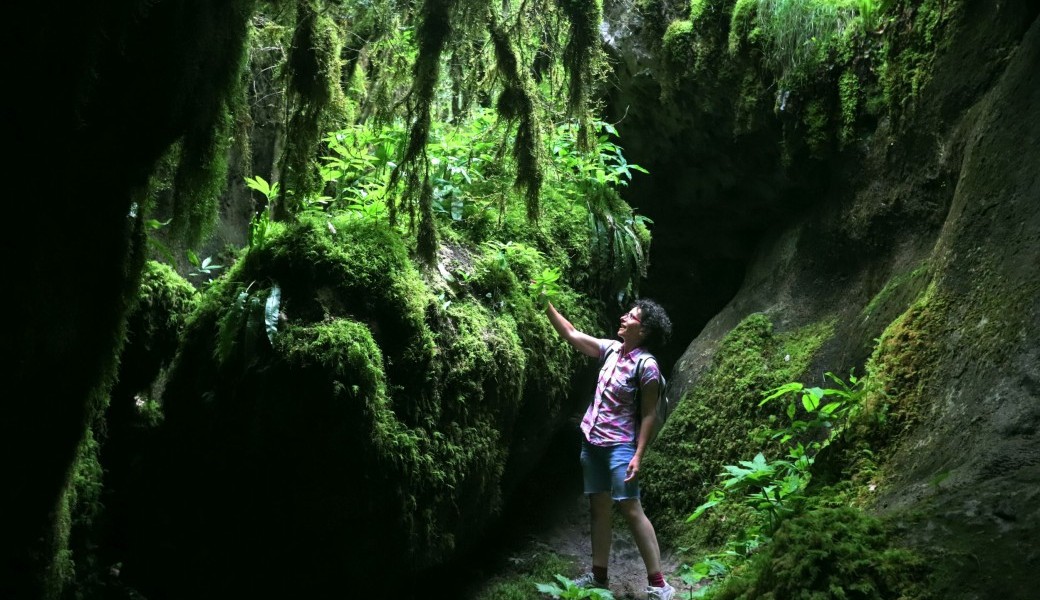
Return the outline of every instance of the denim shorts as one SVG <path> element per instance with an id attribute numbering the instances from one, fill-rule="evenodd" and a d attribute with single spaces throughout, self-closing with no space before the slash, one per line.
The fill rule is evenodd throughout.
<path id="1" fill-rule="evenodd" d="M 581 454 L 581 462 L 583 473 L 585 494 L 611 492 L 613 500 L 640 499 L 638 476 L 629 482 L 625 482 L 627 467 L 635 453 L 636 445 L 633 443 L 610 446 L 596 446 L 583 439 Z"/>

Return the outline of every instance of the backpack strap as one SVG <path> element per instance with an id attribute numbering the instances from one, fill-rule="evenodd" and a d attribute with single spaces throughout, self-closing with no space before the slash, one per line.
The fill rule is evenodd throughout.
<path id="1" fill-rule="evenodd" d="M 649 360 L 653 360 L 657 364 L 657 358 L 651 354 L 646 354 L 639 359 L 636 366 L 635 375 L 637 387 L 641 388 L 641 376 L 644 364 Z M 658 369 L 660 374 L 660 367 L 658 362 Z M 664 375 L 659 375 L 662 380 Z"/>
<path id="2" fill-rule="evenodd" d="M 651 354 L 647 353 L 637 361 L 635 372 L 635 377 L 637 389 L 636 392 L 636 400 L 637 414 L 641 414 L 641 377 L 644 365 L 647 361 L 652 359 L 656 364 L 657 360 L 656 357 Z M 660 375 L 660 380 L 663 380 L 663 375 Z M 660 374 L 660 368 L 658 364 L 658 369 Z"/>

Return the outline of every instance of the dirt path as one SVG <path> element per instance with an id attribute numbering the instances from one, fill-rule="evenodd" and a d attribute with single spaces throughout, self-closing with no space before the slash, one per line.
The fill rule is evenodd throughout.
<path id="1" fill-rule="evenodd" d="M 574 557 L 579 564 L 588 566 L 591 552 L 588 502 L 582 493 L 568 495 L 569 500 L 564 500 L 556 521 L 556 525 L 534 536 L 535 543 L 561 555 Z M 638 550 L 626 526 L 618 518 L 613 529 L 613 539 L 609 568 L 610 589 L 617 600 L 644 599 L 647 585 L 646 571 Z M 674 586 L 674 574 L 679 566 L 671 553 L 662 549 L 662 569 Z"/>

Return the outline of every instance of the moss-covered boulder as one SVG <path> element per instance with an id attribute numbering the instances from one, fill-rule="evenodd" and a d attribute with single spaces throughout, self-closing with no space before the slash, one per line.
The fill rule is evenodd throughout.
<path id="1" fill-rule="evenodd" d="M 504 494 L 522 471 L 515 460 L 533 441 L 526 436 L 549 437 L 565 415 L 570 376 L 583 362 L 564 346 L 519 282 L 529 268 L 544 268 L 537 253 L 475 260 L 473 280 L 446 300 L 447 283 L 433 270 L 424 275 L 412 262 L 402 236 L 385 223 L 344 216 L 330 221 L 307 221 L 283 231 L 250 252 L 208 292 L 190 324 L 164 394 L 163 442 L 148 461 L 155 476 L 150 514 L 142 514 L 138 546 L 142 561 L 133 563 L 146 590 L 162 585 L 174 597 L 225 596 L 229 594 L 329 594 L 347 580 L 354 590 L 389 576 L 404 578 L 447 561 L 476 541 L 499 510 Z M 590 313 L 566 294 L 562 301 L 576 322 L 588 327 Z"/>
<path id="2" fill-rule="evenodd" d="M 889 533 L 880 521 L 854 508 L 815 508 L 783 523 L 770 544 L 744 567 L 730 577 L 722 587 L 711 595 L 712 600 L 788 600 L 846 599 L 879 600 L 887 598 L 928 599 L 926 570 L 920 559 L 911 553 L 892 545 Z"/>
<path id="3" fill-rule="evenodd" d="M 152 385 L 162 369 L 172 361 L 179 342 L 179 337 L 189 315 L 198 304 L 198 293 L 193 286 L 167 265 L 149 260 L 145 265 L 136 299 L 129 311 L 126 328 L 126 340 L 120 358 L 119 373 L 113 396 L 129 396 L 145 390 Z"/>

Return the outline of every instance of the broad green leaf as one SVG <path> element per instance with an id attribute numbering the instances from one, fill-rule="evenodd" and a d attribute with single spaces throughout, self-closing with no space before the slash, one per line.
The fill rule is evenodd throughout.
<path id="1" fill-rule="evenodd" d="M 758 406 L 762 406 L 771 400 L 791 392 L 799 391 L 803 389 L 802 383 L 792 382 L 783 385 L 770 391 L 768 396 L 763 399 Z"/>
<path id="2" fill-rule="evenodd" d="M 709 509 L 717 505 L 725 498 L 725 494 L 718 490 L 713 490 L 708 499 L 704 503 L 697 507 L 691 515 L 687 517 L 686 522 L 688 523 L 693 521 L 700 517 L 705 512 Z"/>
<path id="3" fill-rule="evenodd" d="M 272 186 L 260 176 L 254 177 L 245 177 L 245 180 L 248 187 L 261 193 L 270 199 L 274 194 Z"/>
<path id="4" fill-rule="evenodd" d="M 838 402 L 832 402 L 823 406 L 820 410 L 820 414 L 829 416 L 844 403 Z"/>

